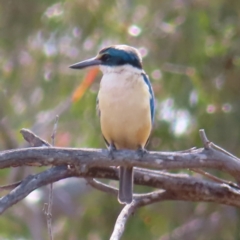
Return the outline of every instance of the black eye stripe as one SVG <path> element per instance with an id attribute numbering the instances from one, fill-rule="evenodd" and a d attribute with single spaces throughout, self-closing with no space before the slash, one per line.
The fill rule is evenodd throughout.
<path id="1" fill-rule="evenodd" d="M 142 69 L 142 65 L 141 58 L 140 54 L 136 50 L 126 46 L 124 49 L 122 49 L 112 46 L 114 47 L 110 47 L 102 49 L 99 53 L 99 59 L 101 60 L 101 64 L 103 65 L 112 66 L 121 66 L 125 64 L 128 64 L 139 69 Z"/>
<path id="2" fill-rule="evenodd" d="M 104 54 L 103 56 L 102 54 L 101 60 L 106 61 L 110 59 L 110 55 L 108 54 Z"/>

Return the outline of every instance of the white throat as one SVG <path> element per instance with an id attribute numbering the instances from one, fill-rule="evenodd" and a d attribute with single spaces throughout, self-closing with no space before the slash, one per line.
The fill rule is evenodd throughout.
<path id="1" fill-rule="evenodd" d="M 115 101 L 115 100 L 124 98 L 126 99 L 131 98 L 133 94 L 138 93 L 141 95 L 143 91 L 145 93 L 144 94 L 148 95 L 148 103 L 149 101 L 149 89 L 147 85 L 144 81 L 142 76 L 143 70 L 132 66 L 131 65 L 115 66 L 114 67 L 106 66 L 101 65 L 100 68 L 103 73 L 103 76 L 101 80 L 99 93 L 109 97 L 109 101 Z"/>
<path id="2" fill-rule="evenodd" d="M 140 75 L 143 71 L 142 69 L 139 69 L 128 64 L 124 64 L 126 65 L 118 66 L 112 66 L 100 65 L 100 67 L 99 67 L 103 74 L 113 73 L 122 74 L 123 74 L 123 73 L 128 75 L 131 74 L 136 74 Z"/>

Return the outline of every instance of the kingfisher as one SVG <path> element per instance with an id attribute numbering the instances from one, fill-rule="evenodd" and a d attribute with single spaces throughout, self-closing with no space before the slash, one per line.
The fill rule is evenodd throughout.
<path id="1" fill-rule="evenodd" d="M 82 69 L 94 66 L 98 66 L 103 74 L 100 84 L 97 100 L 97 106 L 102 134 L 109 151 L 112 156 L 113 151 L 123 149 L 136 150 L 141 156 L 146 152 L 145 147 L 149 139 L 153 124 L 154 118 L 154 95 L 151 84 L 148 77 L 143 69 L 141 56 L 139 52 L 136 48 L 126 45 L 114 45 L 101 49 L 97 56 L 87 60 L 79 62 L 70 66 L 70 68 L 77 69 Z M 121 204 L 131 204 L 133 197 L 133 167 L 125 166 L 121 166 L 119 172 L 119 186 L 118 199 Z"/>

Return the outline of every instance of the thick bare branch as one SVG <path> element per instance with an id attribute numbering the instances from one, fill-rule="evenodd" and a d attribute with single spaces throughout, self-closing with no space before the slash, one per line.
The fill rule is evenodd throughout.
<path id="1" fill-rule="evenodd" d="M 66 166 L 57 166 L 59 167 L 52 168 L 45 171 L 41 173 L 34 175 L 30 175 L 26 178 L 13 190 L 8 194 L 0 199 L 0 214 L 3 213 L 6 209 L 20 201 L 24 198 L 31 192 L 36 189 L 49 183 L 57 181 L 68 177 L 71 176 L 71 173 Z"/>
<path id="2" fill-rule="evenodd" d="M 137 169 L 135 169 L 134 180 L 135 184 L 143 185 L 151 187 L 164 189 L 174 194 L 173 200 L 199 201 L 214 202 L 233 206 L 240 207 L 240 192 L 239 190 L 224 184 L 221 184 L 199 179 L 185 175 L 172 174 L 156 171 Z M 38 174 L 29 176 L 21 182 L 21 184 L 4 197 L 0 198 L 0 213 L 3 213 L 6 209 L 20 201 L 34 190 L 40 187 L 59 180 L 70 177 L 91 177 L 118 180 L 118 172 L 116 168 L 93 167 L 83 171 L 77 170 L 74 168 L 70 168 L 67 166 L 57 166 Z M 134 195 L 134 199 L 138 199 L 139 195 Z"/>
<path id="3" fill-rule="evenodd" d="M 150 152 L 141 158 L 139 156 L 135 151 L 123 150 L 114 152 L 114 161 L 110 157 L 107 150 L 99 149 L 81 149 L 65 148 L 44 147 L 40 148 L 28 148 L 11 150 L 0 152 L 0 169 L 4 168 L 28 165 L 35 166 L 61 165 L 65 164 L 81 166 L 86 168 L 102 166 L 106 167 L 115 166 L 131 166 L 156 169 L 160 170 L 165 169 L 177 169 L 200 168 L 208 168 L 221 170 L 227 172 L 239 181 L 240 181 L 240 160 L 214 148 L 208 150 L 202 149 L 197 149 L 190 152 Z"/>

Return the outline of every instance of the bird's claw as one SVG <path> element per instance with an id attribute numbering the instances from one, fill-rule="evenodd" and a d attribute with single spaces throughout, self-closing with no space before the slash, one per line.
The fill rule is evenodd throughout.
<path id="1" fill-rule="evenodd" d="M 149 152 L 145 149 L 141 147 L 139 147 L 137 151 L 138 155 L 142 158 L 144 155 L 148 153 Z"/>
<path id="2" fill-rule="evenodd" d="M 114 151 L 116 151 L 116 147 L 112 144 L 110 144 L 108 150 L 109 148 L 109 155 L 113 161 L 114 158 L 114 154 L 113 156 Z"/>

